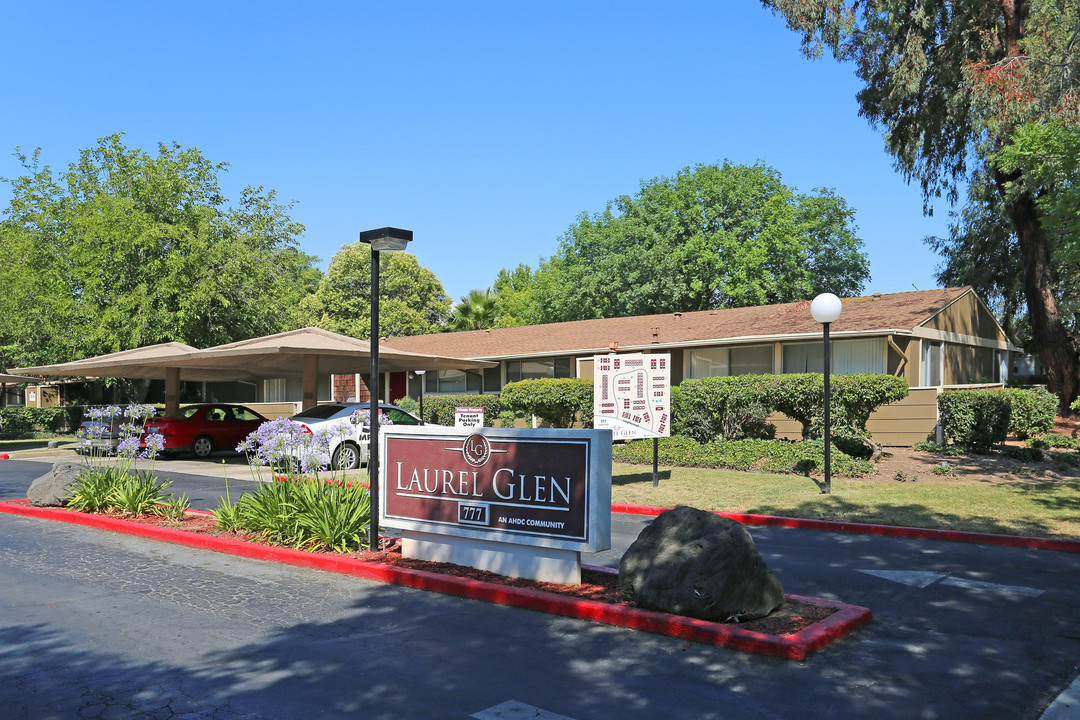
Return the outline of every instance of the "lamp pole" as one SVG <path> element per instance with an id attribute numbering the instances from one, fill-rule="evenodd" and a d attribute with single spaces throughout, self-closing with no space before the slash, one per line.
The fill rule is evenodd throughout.
<path id="1" fill-rule="evenodd" d="M 369 426 L 369 449 L 368 468 L 370 492 L 369 551 L 379 550 L 379 432 L 379 292 L 380 253 L 402 251 L 413 238 L 412 231 L 389 227 L 359 233 L 359 241 L 371 245 L 370 341 Z"/>
<path id="2" fill-rule="evenodd" d="M 837 296 L 831 293 L 822 293 L 815 297 L 811 304 L 810 310 L 813 318 L 823 326 L 823 355 L 824 407 L 823 419 L 824 427 L 824 481 L 821 488 L 821 494 L 831 494 L 831 434 L 830 411 L 831 390 L 830 383 L 831 367 L 829 331 L 831 323 L 838 319 L 842 311 L 842 302 Z"/>
<path id="3" fill-rule="evenodd" d="M 424 421 L 423 409 L 424 387 L 424 379 L 426 371 L 424 370 L 416 370 L 415 373 L 418 377 L 420 382 L 419 385 L 419 413 L 421 421 Z"/>

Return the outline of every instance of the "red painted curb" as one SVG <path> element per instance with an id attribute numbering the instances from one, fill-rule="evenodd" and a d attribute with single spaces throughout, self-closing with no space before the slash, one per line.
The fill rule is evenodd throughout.
<path id="1" fill-rule="evenodd" d="M 869 534 L 875 535 L 985 544 L 1080 553 L 1080 542 L 1074 541 L 962 531 L 957 531 L 830 521 L 714 511 L 717 515 L 750 525 L 771 526 Z M 671 508 L 618 504 L 611 504 L 612 512 L 655 516 Z"/>
<path id="2" fill-rule="evenodd" d="M 186 546 L 213 550 L 255 559 L 279 562 L 346 574 L 367 579 L 575 618 L 595 621 L 733 649 L 797 660 L 862 626 L 873 618 L 870 609 L 824 600 L 788 595 L 790 599 L 837 608 L 836 612 L 799 632 L 784 636 L 771 635 L 734 626 L 554 594 L 352 559 L 334 555 L 313 553 L 157 527 L 109 517 L 53 508 L 39 508 L 2 501 L 0 512 L 59 521 L 164 541 Z"/>

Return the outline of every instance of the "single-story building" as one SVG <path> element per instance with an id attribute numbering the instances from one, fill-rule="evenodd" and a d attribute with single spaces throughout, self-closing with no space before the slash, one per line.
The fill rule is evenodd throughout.
<path id="1" fill-rule="evenodd" d="M 593 356 L 609 352 L 610 343 L 618 343 L 619 352 L 664 352 L 672 356 L 672 385 L 689 378 L 757 373 L 823 372 L 822 326 L 811 318 L 808 301 L 777 305 L 587 320 L 540 325 L 382 339 L 382 345 L 396 350 L 496 361 L 499 366 L 480 370 L 442 370 L 421 376 L 391 373 L 381 383 L 383 399 L 389 401 L 424 393 L 496 393 L 506 383 L 529 378 L 593 377 Z M 906 378 L 912 391 L 907 399 L 876 412 L 867 428 L 884 445 L 910 445 L 933 434 L 937 421 L 936 394 L 947 388 L 1004 383 L 1008 379 L 1013 355 L 1022 352 L 1008 338 L 991 312 L 970 286 L 842 299 L 842 314 L 830 327 L 833 374 L 884 373 Z M 774 419 L 782 436 L 797 435 L 798 425 L 780 415 Z M 349 377 L 332 381 L 346 392 L 355 386 Z"/>

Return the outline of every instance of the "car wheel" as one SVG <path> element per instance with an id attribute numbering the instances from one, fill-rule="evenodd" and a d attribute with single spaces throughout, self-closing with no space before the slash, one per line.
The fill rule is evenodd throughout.
<path id="1" fill-rule="evenodd" d="M 206 458 L 210 456 L 214 450 L 214 443 L 210 437 L 205 435 L 196 438 L 191 447 L 191 452 L 198 458 Z"/>
<path id="2" fill-rule="evenodd" d="M 336 470 L 351 470 L 360 467 L 360 451 L 357 445 L 350 442 L 343 442 L 335 451 L 332 460 L 332 468 Z"/>

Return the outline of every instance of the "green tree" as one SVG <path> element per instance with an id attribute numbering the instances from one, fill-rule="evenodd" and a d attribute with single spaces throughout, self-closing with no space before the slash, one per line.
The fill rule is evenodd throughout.
<path id="1" fill-rule="evenodd" d="M 473 289 L 455 305 L 449 319 L 449 329 L 457 331 L 488 329 L 496 327 L 497 315 L 495 296 L 490 288 L 485 290 Z"/>
<path id="2" fill-rule="evenodd" d="M 1056 137 L 1068 141 L 1080 121 L 1078 96 L 1080 4 L 1073 2 L 1032 2 L 1028 0 L 906 0 L 762 0 L 787 18 L 788 26 L 802 34 L 804 53 L 817 58 L 827 46 L 839 61 L 852 61 L 865 86 L 858 94 L 861 114 L 885 131 L 885 144 L 905 178 L 919 179 L 928 205 L 943 193 L 953 202 L 963 182 L 970 182 L 976 211 L 967 215 L 979 223 L 992 222 L 1007 229 L 993 233 L 996 238 L 1014 237 L 1025 308 L 1033 342 L 1041 354 L 1051 390 L 1059 396 L 1063 410 L 1077 394 L 1080 369 L 1077 338 L 1063 321 L 1059 287 L 1061 266 L 1055 260 L 1057 239 L 1047 223 L 1047 198 L 1062 189 L 1060 173 L 1040 174 L 1038 156 L 1025 151 L 1047 146 L 1047 136 L 1031 144 L 1031 123 L 1064 128 Z M 964 247 L 977 237 L 961 216 L 952 236 L 953 256 L 967 263 L 990 248 Z M 1067 172 L 1067 161 L 1056 168 Z"/>
<path id="3" fill-rule="evenodd" d="M 532 316 L 533 308 L 533 290 L 534 274 L 529 265 L 522 263 L 512 271 L 505 269 L 500 270 L 494 283 L 496 322 L 498 327 L 514 327 L 536 323 Z"/>
<path id="4" fill-rule="evenodd" d="M 62 174 L 40 165 L 38 151 L 30 156 L 16 152 L 25 174 L 6 181 L 13 195 L 0 226 L 0 247 L 9 261 L 0 272 L 6 289 L 0 304 L 0 343 L 13 365 L 61 361 L 173 340 L 204 347 L 295 327 L 295 305 L 310 288 L 314 259 L 295 248 L 304 226 L 289 219 L 289 206 L 277 203 L 274 191 L 247 187 L 234 207 L 220 192 L 218 176 L 228 165 L 211 163 L 197 149 L 159 143 L 157 156 L 125 147 L 119 134 L 101 139 Z"/>
<path id="5" fill-rule="evenodd" d="M 539 265 L 531 289 L 535 320 L 546 322 L 782 303 L 807 298 L 826 290 L 842 296 L 857 294 L 870 273 L 853 221 L 854 211 L 832 191 L 822 190 L 813 195 L 802 195 L 785 185 L 777 171 L 760 163 L 751 167 L 726 163 L 722 165 L 700 165 L 680 171 L 674 178 L 660 177 L 642 184 L 638 194 L 617 198 L 601 214 L 582 214 L 561 239 L 557 253 Z"/>
<path id="6" fill-rule="evenodd" d="M 446 322 L 451 303 L 441 283 L 429 269 L 422 267 L 410 252 L 380 253 L 380 286 L 379 321 L 381 337 L 406 336 L 438 332 Z M 342 247 L 333 257 L 315 292 L 302 301 L 301 310 L 308 323 L 335 332 L 363 339 L 370 338 L 371 254 L 370 245 L 357 242 Z"/>

